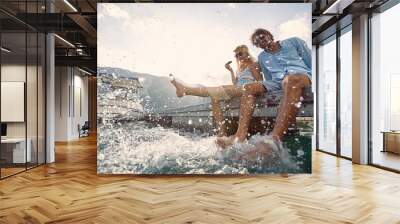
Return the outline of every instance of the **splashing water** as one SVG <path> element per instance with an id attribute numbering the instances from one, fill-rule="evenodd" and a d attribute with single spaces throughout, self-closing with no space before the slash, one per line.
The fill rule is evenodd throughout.
<path id="1" fill-rule="evenodd" d="M 199 134 L 189 133 L 167 128 L 150 126 L 143 122 L 128 122 L 124 123 L 116 123 L 100 124 L 99 140 L 98 147 L 98 173 L 127 174 L 238 174 L 261 173 L 279 173 L 281 172 L 292 173 L 300 172 L 295 161 L 291 156 L 286 148 L 281 145 L 274 145 L 272 139 L 265 136 L 255 135 L 246 143 L 236 144 L 229 148 L 223 150 L 215 144 L 216 137 L 211 137 L 206 134 Z M 267 156 L 260 154 L 254 146 L 261 142 L 273 145 L 271 154 Z"/>

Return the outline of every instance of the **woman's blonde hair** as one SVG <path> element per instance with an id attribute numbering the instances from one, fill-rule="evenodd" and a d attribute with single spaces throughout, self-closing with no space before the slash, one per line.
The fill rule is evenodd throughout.
<path id="1" fill-rule="evenodd" d="M 246 45 L 240 45 L 238 46 L 234 49 L 235 54 L 236 53 L 241 52 L 245 52 L 249 54 L 250 56 L 248 48 Z"/>
<path id="2" fill-rule="evenodd" d="M 255 60 L 250 53 L 248 47 L 245 45 L 241 45 L 237 46 L 234 50 L 235 53 L 243 52 L 248 54 L 249 55 L 249 59 L 253 62 L 255 62 Z"/>

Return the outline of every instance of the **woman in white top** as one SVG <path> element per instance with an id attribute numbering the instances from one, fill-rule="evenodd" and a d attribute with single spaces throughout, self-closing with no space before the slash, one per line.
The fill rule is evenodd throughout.
<path id="1" fill-rule="evenodd" d="M 261 75 L 258 63 L 252 58 L 246 45 L 237 46 L 234 51 L 237 64 L 236 76 L 230 65 L 231 61 L 225 64 L 225 67 L 230 71 L 233 85 L 226 85 L 214 87 L 192 87 L 179 82 L 171 75 L 171 82 L 175 87 L 177 96 L 180 97 L 188 95 L 203 97 L 211 97 L 211 102 L 214 120 L 217 125 L 218 132 L 218 136 L 226 136 L 226 128 L 222 111 L 220 105 L 220 100 L 227 100 L 236 97 L 240 97 L 247 87 L 246 84 L 257 81 L 262 81 L 262 75 Z M 240 108 L 242 115 L 242 109 L 245 113 L 246 108 Z"/>

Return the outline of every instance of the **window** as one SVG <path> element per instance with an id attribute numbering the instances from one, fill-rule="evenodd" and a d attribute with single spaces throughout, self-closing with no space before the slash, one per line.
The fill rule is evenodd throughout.
<path id="1" fill-rule="evenodd" d="M 324 151 L 332 153 L 336 153 L 336 83 L 336 40 L 334 35 L 331 39 L 319 46 L 318 51 L 318 106 L 317 110 L 318 116 L 318 149 Z"/>
<path id="2" fill-rule="evenodd" d="M 372 43 L 371 56 L 372 63 L 371 64 L 372 69 L 370 82 L 371 90 L 370 104 L 371 136 L 372 145 L 371 158 L 373 164 L 397 170 L 400 170 L 400 133 L 390 131 L 400 131 L 400 102 L 398 98 L 400 95 L 400 73 L 398 55 L 400 51 L 400 34 L 396 28 L 400 19 L 400 3 L 384 12 L 373 16 L 371 20 Z M 384 139 L 385 135 L 388 138 Z"/>
<path id="3" fill-rule="evenodd" d="M 340 37 L 340 154 L 345 157 L 352 158 L 352 38 L 351 25 L 348 30 L 343 31 L 344 33 Z"/>
<path id="4" fill-rule="evenodd" d="M 0 146 L 0 178 L 4 178 L 11 175 L 18 173 L 45 163 L 45 60 L 46 56 L 45 51 L 45 35 L 17 20 L 10 15 L 0 12 L 0 17 L 9 23 L 0 23 L 0 44 L 1 48 L 0 67 L 0 86 L 1 92 L 0 103 L 2 138 Z M 43 12 L 44 1 L 24 2 L 11 1 L 5 2 L 1 1 L 0 6 L 9 6 L 14 9 L 19 13 L 38 13 Z"/>

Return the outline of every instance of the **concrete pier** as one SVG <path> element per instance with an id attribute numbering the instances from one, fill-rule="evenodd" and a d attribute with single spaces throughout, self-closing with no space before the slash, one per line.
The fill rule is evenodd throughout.
<path id="1" fill-rule="evenodd" d="M 179 108 L 175 108 L 166 110 L 151 114 L 145 115 L 145 120 L 165 126 L 183 129 L 191 130 L 195 129 L 203 131 L 211 131 L 216 128 L 213 122 L 213 117 L 210 104 L 208 103 Z M 251 124 L 250 133 L 267 132 L 273 128 L 282 96 L 282 92 L 277 93 L 266 97 L 259 97 L 256 102 L 256 107 Z M 239 119 L 239 114 L 240 98 L 236 98 L 232 100 L 221 102 L 221 106 L 224 112 L 227 124 L 227 130 L 229 134 L 233 132 L 237 129 L 237 123 Z M 302 100 L 296 105 L 300 108 L 297 116 L 297 123 L 301 122 L 312 123 L 313 121 L 313 94 L 310 89 L 305 89 Z M 294 131 L 300 131 L 296 124 L 292 129 Z"/>

